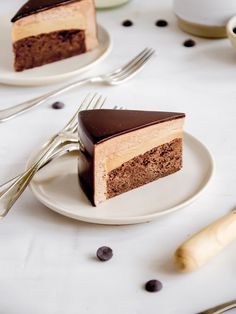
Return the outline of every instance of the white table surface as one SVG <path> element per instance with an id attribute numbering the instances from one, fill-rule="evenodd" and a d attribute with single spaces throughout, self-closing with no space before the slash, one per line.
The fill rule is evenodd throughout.
<path id="1" fill-rule="evenodd" d="M 134 314 L 153 313 L 168 314 L 193 314 L 210 307 L 236 298 L 236 243 L 233 243 L 207 265 L 198 271 L 190 274 L 180 274 L 175 271 L 172 260 L 173 253 L 179 244 L 202 227 L 230 211 L 235 205 L 236 177 L 236 143 L 235 139 L 236 105 L 236 52 L 231 48 L 228 40 L 206 40 L 196 38 L 197 46 L 188 50 L 181 45 L 183 41 L 191 36 L 183 33 L 177 28 L 170 0 L 134 0 L 127 5 L 115 10 L 99 12 L 98 17 L 99 22 L 109 29 L 114 41 L 114 47 L 110 57 L 91 72 L 101 72 L 127 60 L 145 46 L 154 47 L 157 52 L 155 59 L 136 78 L 124 85 L 118 87 L 88 86 L 72 91 L 58 99 L 68 104 L 65 109 L 56 111 L 51 109 L 49 103 L 16 119 L 0 125 L 0 179 L 2 183 L 22 171 L 30 153 L 65 124 L 87 92 L 93 90 L 108 96 L 107 106 L 122 105 L 132 108 L 187 112 L 186 130 L 204 142 L 211 151 L 215 159 L 216 167 L 215 175 L 208 189 L 195 203 L 180 211 L 150 223 L 131 226 L 102 226 L 83 223 L 66 218 L 53 212 L 38 202 L 29 190 L 25 192 L 6 218 L 0 222 L 0 314 L 86 314 Z M 50 90 L 53 86 L 33 88 L 11 87 L 0 85 L 0 108 L 12 105 Z M 108 245 L 114 249 L 114 258 L 106 263 L 100 263 L 94 258 L 96 249 L 103 245 Z M 164 289 L 159 293 L 150 294 L 143 289 L 143 284 L 152 277 L 163 281 Z M 13 13 L 24 0 L 6 1 L 0 0 L 0 12 Z M 158 28 L 153 25 L 158 18 L 167 19 L 171 24 L 166 28 Z M 133 28 L 125 28 L 120 25 L 126 17 L 135 22 Z"/>

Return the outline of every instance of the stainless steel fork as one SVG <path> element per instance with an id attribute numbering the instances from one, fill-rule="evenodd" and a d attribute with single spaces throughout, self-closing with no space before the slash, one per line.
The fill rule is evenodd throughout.
<path id="1" fill-rule="evenodd" d="M 38 171 L 45 167 L 47 164 L 54 160 L 55 160 L 68 153 L 80 150 L 82 143 L 79 143 L 79 140 L 78 143 L 65 143 L 59 147 L 55 148 L 53 152 L 48 158 L 44 160 L 44 162 L 40 167 L 38 170 Z M 115 110 L 124 110 L 127 109 L 123 106 L 117 106 L 117 105 L 112 108 Z M 75 140 L 77 136 L 78 138 L 78 135 L 76 135 Z M 72 135 L 74 135 L 73 133 Z M 74 140 L 74 137 L 73 138 Z"/>
<path id="2" fill-rule="evenodd" d="M 217 306 L 213 308 L 207 310 L 200 313 L 197 314 L 220 314 L 225 312 L 231 309 L 236 308 L 236 300 L 234 300 L 229 302 L 228 302 Z"/>
<path id="3" fill-rule="evenodd" d="M 53 97 L 69 90 L 75 87 L 88 83 L 102 83 L 110 85 L 118 85 L 130 79 L 139 71 L 154 54 L 156 52 L 152 49 L 146 48 L 130 61 L 123 66 L 116 69 L 106 74 L 93 77 L 86 78 L 69 84 L 65 86 L 41 96 L 22 103 L 7 109 L 0 110 L 0 122 L 4 122 L 25 112 L 32 108 L 40 105 L 44 103 Z"/>
<path id="4" fill-rule="evenodd" d="M 35 174 L 38 170 L 62 144 L 67 143 L 77 143 L 81 147 L 82 143 L 79 142 L 78 136 L 74 136 L 78 126 L 77 119 L 78 112 L 84 109 L 86 110 L 93 109 L 101 109 L 105 101 L 105 100 L 102 96 L 94 95 L 88 95 L 82 103 L 79 108 L 75 114 L 72 118 L 62 130 L 51 138 L 43 147 L 43 148 L 33 164 L 33 165 L 24 172 L 1 186 L 0 187 L 0 218 L 2 218 L 6 215 L 22 193 L 28 185 Z"/>

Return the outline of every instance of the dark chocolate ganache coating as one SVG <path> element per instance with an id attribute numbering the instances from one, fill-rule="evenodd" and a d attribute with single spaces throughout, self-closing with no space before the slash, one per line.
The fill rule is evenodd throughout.
<path id="1" fill-rule="evenodd" d="M 93 110 L 81 111 L 79 114 L 79 128 L 80 138 L 85 140 L 84 144 L 86 148 L 88 141 L 94 144 L 98 144 L 111 138 L 139 129 L 152 125 L 176 119 L 185 117 L 184 113 L 167 112 L 157 111 L 128 110 L 126 110 L 100 109 L 102 110 Z"/>
<path id="2" fill-rule="evenodd" d="M 22 18 L 51 8 L 65 4 L 79 1 L 83 1 L 81 0 L 29 0 L 23 5 L 11 20 L 11 22 L 14 22 Z"/>

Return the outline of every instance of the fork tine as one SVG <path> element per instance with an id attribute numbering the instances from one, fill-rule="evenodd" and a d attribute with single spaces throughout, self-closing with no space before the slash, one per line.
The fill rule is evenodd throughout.
<path id="1" fill-rule="evenodd" d="M 125 110 L 125 107 L 123 106 L 117 106 L 117 105 L 113 107 L 113 110 Z"/>
<path id="2" fill-rule="evenodd" d="M 148 52 L 152 49 L 147 47 L 144 49 L 137 55 L 131 60 L 122 67 L 123 70 L 130 67 L 131 66 L 135 63 L 141 58 Z"/>
<path id="3" fill-rule="evenodd" d="M 110 74 L 108 78 L 111 79 L 115 78 L 117 76 L 121 75 L 127 71 L 133 68 L 137 63 L 148 55 L 153 51 L 151 48 L 146 48 L 142 53 L 135 58 L 128 64 L 121 68 L 119 72 L 117 71 L 113 73 Z"/>
<path id="4" fill-rule="evenodd" d="M 94 94 L 88 93 L 85 98 L 74 115 L 63 130 L 61 131 L 64 131 L 75 132 L 77 129 L 78 120 L 77 122 L 78 117 L 78 113 L 83 110 L 88 110 L 93 103 L 97 96 L 97 93 L 92 93 Z"/>
<path id="5" fill-rule="evenodd" d="M 117 77 L 112 78 L 112 84 L 120 83 L 124 81 L 125 80 L 130 78 L 140 70 L 148 60 L 152 57 L 155 52 L 156 51 L 151 51 L 148 55 L 143 58 L 137 64 L 127 71 L 126 71 L 120 75 L 115 76 Z"/>
<path id="6" fill-rule="evenodd" d="M 97 100 L 94 106 L 93 105 L 93 109 L 97 109 L 101 108 L 104 104 L 106 100 L 106 98 L 103 98 L 101 95 Z"/>
<path id="7" fill-rule="evenodd" d="M 147 53 L 134 64 L 133 65 L 133 66 L 128 68 L 124 71 L 120 72 L 122 73 L 117 74 L 112 77 L 111 76 L 111 80 L 115 79 L 119 79 L 123 77 L 124 75 L 125 77 L 128 73 L 132 73 L 134 70 L 135 69 L 139 69 L 139 68 L 143 63 L 145 61 L 149 60 L 149 59 L 155 52 L 154 50 L 150 49 Z"/>
<path id="8" fill-rule="evenodd" d="M 62 132 L 65 131 L 67 131 L 71 129 L 72 127 L 73 129 L 76 122 L 77 124 L 77 116 L 80 111 L 84 109 L 83 108 L 87 105 L 86 104 L 91 102 L 91 99 L 90 99 L 92 96 L 92 100 L 94 98 L 96 94 L 92 94 L 90 93 L 88 94 L 87 94 L 85 98 L 83 100 L 81 104 L 74 115 L 69 121 L 66 125 L 62 130 Z"/>
<path id="9" fill-rule="evenodd" d="M 115 69 L 105 75 L 106 77 L 110 77 L 111 75 L 119 73 L 124 69 L 130 66 L 145 54 L 149 49 L 150 48 L 146 48 L 143 50 L 131 60 L 128 62 L 123 66 L 117 69 Z"/>
<path id="10" fill-rule="evenodd" d="M 95 97 L 95 94 L 89 93 L 88 93 L 82 102 L 77 111 L 79 112 L 80 111 L 85 109 L 83 109 L 89 101 L 92 101 L 90 99 L 91 97 Z"/>
<path id="11" fill-rule="evenodd" d="M 107 98 L 103 98 L 105 99 L 102 101 L 100 106 L 99 109 L 102 109 L 103 106 L 106 101 Z"/>
<path id="12" fill-rule="evenodd" d="M 94 105 L 93 104 L 93 103 L 96 99 L 98 96 L 98 94 L 96 93 L 94 94 L 93 94 L 92 98 L 91 98 L 89 103 L 87 105 L 85 109 L 85 110 L 89 110 L 92 106 L 92 109 Z"/>
<path id="13" fill-rule="evenodd" d="M 85 110 L 99 109 L 102 108 L 106 100 L 106 98 L 96 93 L 97 94 L 92 94 L 92 97 L 87 105 Z M 73 117 L 74 119 L 70 126 L 69 131 L 73 133 L 75 133 L 77 130 L 78 124 L 77 117 L 78 115 L 78 111 L 74 117 Z"/>
<path id="14" fill-rule="evenodd" d="M 97 94 L 93 94 L 93 96 L 90 101 L 87 105 L 86 110 L 101 109 L 103 106 L 106 100 L 106 98 L 105 98 L 100 95 L 100 96 Z M 73 121 L 73 125 L 72 123 L 68 131 L 73 133 L 77 132 L 77 128 L 78 124 L 77 117 L 78 113 L 77 113 L 76 117 Z"/>

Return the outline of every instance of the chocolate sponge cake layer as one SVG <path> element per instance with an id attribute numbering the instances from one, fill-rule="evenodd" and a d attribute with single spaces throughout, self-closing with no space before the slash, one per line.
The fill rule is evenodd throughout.
<path id="1" fill-rule="evenodd" d="M 182 165 L 182 139 L 176 139 L 170 142 L 152 149 L 144 154 L 137 156 L 124 164 L 108 173 L 107 186 L 107 198 L 111 198 L 120 194 L 141 186 L 145 184 L 153 181 L 173 173 L 181 169 Z"/>
<path id="2" fill-rule="evenodd" d="M 16 71 L 22 71 L 28 69 L 57 61 L 77 55 L 86 52 L 85 36 L 85 32 L 82 30 L 67 30 L 63 31 L 58 31 L 45 34 L 41 34 L 37 36 L 33 36 L 25 38 L 15 42 L 13 46 L 14 51 L 15 55 L 15 61 L 14 65 Z"/>

